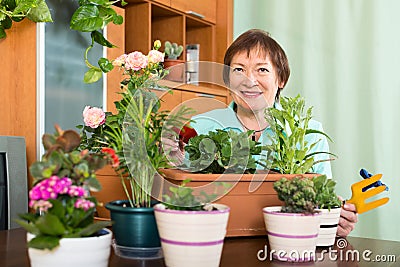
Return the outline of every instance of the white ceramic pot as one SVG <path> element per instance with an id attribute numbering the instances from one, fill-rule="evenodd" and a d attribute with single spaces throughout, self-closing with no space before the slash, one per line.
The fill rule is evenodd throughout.
<path id="1" fill-rule="evenodd" d="M 164 256 L 166 266 L 171 267 L 205 267 L 215 267 L 219 266 L 224 240 L 226 233 L 228 219 L 230 209 L 226 205 L 218 204 L 213 205 L 219 210 L 211 211 L 179 211 L 166 209 L 163 204 L 158 204 L 154 206 L 154 210 Z"/>
<path id="2" fill-rule="evenodd" d="M 268 257 L 272 257 L 278 260 L 300 262 L 314 260 L 315 257 L 316 243 L 319 230 L 320 218 L 321 217 L 320 213 L 311 214 L 291 213 L 280 213 L 281 207 L 265 207 L 263 210 L 264 219 L 268 236 L 269 244 Z"/>
<path id="3" fill-rule="evenodd" d="M 319 209 L 317 210 L 321 212 L 321 217 L 320 228 L 317 240 L 317 246 L 330 246 L 334 245 L 335 241 L 338 224 L 340 216 L 341 209 L 340 207 L 338 208 L 334 208 L 329 210 L 327 209 Z"/>
<path id="4" fill-rule="evenodd" d="M 106 231 L 106 234 L 94 237 L 70 238 L 64 238 L 60 240 L 60 245 L 56 248 L 52 250 L 42 250 L 31 248 L 28 249 L 28 253 L 30 261 L 31 267 L 72 267 L 70 266 L 76 267 L 80 266 L 85 267 L 107 267 L 110 255 L 112 232 L 107 229 L 102 229 Z M 35 236 L 29 233 L 26 236 L 28 241 Z"/>

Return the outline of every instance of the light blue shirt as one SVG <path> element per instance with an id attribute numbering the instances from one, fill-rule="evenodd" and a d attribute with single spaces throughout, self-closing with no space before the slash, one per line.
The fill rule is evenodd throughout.
<path id="1" fill-rule="evenodd" d="M 196 131 L 199 134 L 208 134 L 209 131 L 213 131 L 220 129 L 228 130 L 230 129 L 242 132 L 246 130 L 241 124 L 234 112 L 233 107 L 233 101 L 228 108 L 221 109 L 217 109 L 204 113 L 193 116 L 192 120 L 194 121 L 191 125 Z M 314 133 L 306 135 L 305 140 L 310 144 L 318 142 L 309 153 L 320 151 L 329 152 L 329 147 L 327 139 L 324 135 Z M 327 175 L 330 179 L 332 176 L 330 161 L 325 161 L 315 164 L 312 169 L 312 172 Z M 268 126 L 262 133 L 258 141 L 263 145 L 271 144 L 271 141 L 268 135 L 272 135 L 272 130 Z M 309 128 L 324 132 L 320 122 L 313 120 L 309 120 Z M 329 155 L 325 154 L 318 154 L 314 156 L 315 160 L 329 159 Z M 275 105 L 280 105 L 276 103 Z"/>

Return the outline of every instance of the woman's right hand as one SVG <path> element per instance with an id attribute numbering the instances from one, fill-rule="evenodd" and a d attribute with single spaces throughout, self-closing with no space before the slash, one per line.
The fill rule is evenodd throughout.
<path id="1" fill-rule="evenodd" d="M 168 157 L 169 163 L 173 166 L 178 166 L 182 164 L 184 159 L 184 144 L 182 140 L 178 139 L 178 137 L 174 135 L 166 135 L 161 138 L 163 152 L 167 154 L 167 159 Z"/>

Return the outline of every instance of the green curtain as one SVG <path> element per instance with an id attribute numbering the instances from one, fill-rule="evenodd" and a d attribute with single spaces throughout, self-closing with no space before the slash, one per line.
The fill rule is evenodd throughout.
<path id="1" fill-rule="evenodd" d="M 333 178 L 338 181 L 338 194 L 345 198 L 350 198 L 351 194 L 350 185 L 362 179 L 358 173 L 362 167 L 374 174 L 382 173 L 384 182 L 390 186 L 390 191 L 381 195 L 390 197 L 389 203 L 379 208 L 359 215 L 359 222 L 351 235 L 357 236 L 400 241 L 400 233 L 398 225 L 400 218 L 399 206 L 400 202 L 400 179 L 396 170 L 400 159 L 399 155 L 400 143 L 399 139 L 400 125 L 398 117 L 400 113 L 400 39 L 398 28 L 400 21 L 400 2 L 395 0 L 234 0 L 234 37 L 251 28 L 260 28 L 269 32 L 284 48 L 289 58 L 292 74 L 282 94 L 295 96 L 299 93 L 306 98 L 306 105 L 314 107 L 314 117 L 323 123 L 324 129 L 335 141 L 330 146 L 331 151 L 339 156 L 332 164 Z"/>

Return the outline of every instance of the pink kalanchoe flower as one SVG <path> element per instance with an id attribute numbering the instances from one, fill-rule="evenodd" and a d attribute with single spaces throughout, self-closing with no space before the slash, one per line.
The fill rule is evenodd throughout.
<path id="1" fill-rule="evenodd" d="M 140 52 L 138 50 L 127 55 L 126 61 L 125 64 L 125 68 L 128 70 L 132 69 L 132 70 L 136 71 L 140 70 L 144 68 L 148 65 L 148 58 Z"/>
<path id="2" fill-rule="evenodd" d="M 164 53 L 161 52 L 156 50 L 153 50 L 149 51 L 148 57 L 148 61 L 151 63 L 157 63 L 164 62 Z"/>
<path id="3" fill-rule="evenodd" d="M 82 187 L 77 186 L 73 185 L 69 187 L 68 194 L 73 197 L 75 196 L 78 197 L 82 197 L 86 195 L 86 190 Z"/>
<path id="4" fill-rule="evenodd" d="M 81 198 L 79 199 L 77 199 L 74 205 L 76 209 L 77 208 L 81 208 L 86 211 L 89 210 L 89 209 L 94 207 L 95 205 L 94 203 L 88 200 Z"/>
<path id="5" fill-rule="evenodd" d="M 83 112 L 83 116 L 85 125 L 88 126 L 92 128 L 96 128 L 99 126 L 104 124 L 106 119 L 106 117 L 105 113 L 102 109 L 95 107 L 86 106 Z"/>

